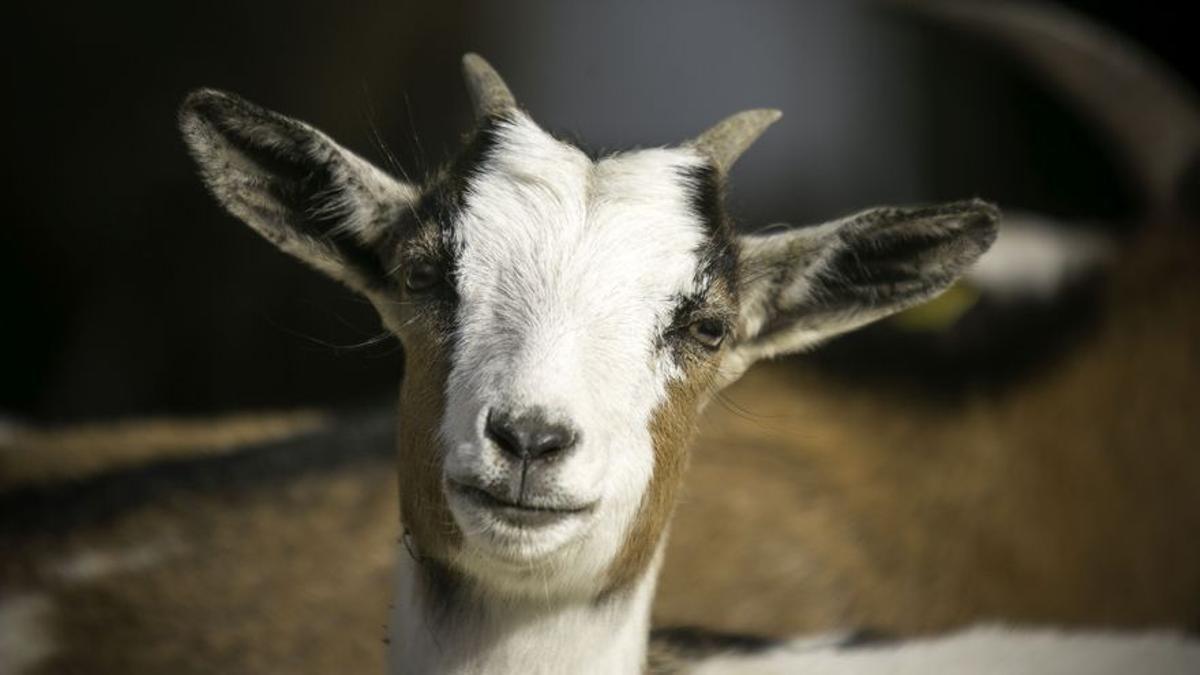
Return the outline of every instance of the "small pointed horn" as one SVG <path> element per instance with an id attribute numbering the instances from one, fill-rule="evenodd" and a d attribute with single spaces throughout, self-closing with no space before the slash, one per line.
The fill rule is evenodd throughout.
<path id="1" fill-rule="evenodd" d="M 737 113 L 724 119 L 687 144 L 710 159 L 720 173 L 726 174 L 739 157 L 764 133 L 766 129 L 782 116 L 781 111 L 773 109 L 755 109 Z"/>
<path id="2" fill-rule="evenodd" d="M 915 10 L 991 36 L 1015 52 L 1076 103 L 1081 111 L 1106 131 L 1124 155 L 1153 209 L 1170 208 L 1176 200 L 1185 170 L 1200 154 L 1200 104 L 1195 91 L 1158 59 L 1132 41 L 1074 11 L 1042 2 L 1011 3 L 952 0 L 891 0 L 894 5 Z"/>
<path id="3" fill-rule="evenodd" d="M 516 107 L 515 99 L 505 82 L 488 62 L 475 53 L 466 53 L 462 60 L 464 79 L 473 102 L 477 119 L 501 113 Z"/>

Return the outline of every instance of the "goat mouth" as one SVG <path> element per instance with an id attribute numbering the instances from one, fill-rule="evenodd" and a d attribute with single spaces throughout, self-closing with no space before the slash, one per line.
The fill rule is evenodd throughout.
<path id="1" fill-rule="evenodd" d="M 453 481 L 447 481 L 452 491 L 465 500 L 477 506 L 484 508 L 501 519 L 522 526 L 533 526 L 550 524 L 571 516 L 583 515 L 590 512 L 595 508 L 595 504 L 576 505 L 563 505 L 521 501 L 512 501 L 482 488 Z"/>

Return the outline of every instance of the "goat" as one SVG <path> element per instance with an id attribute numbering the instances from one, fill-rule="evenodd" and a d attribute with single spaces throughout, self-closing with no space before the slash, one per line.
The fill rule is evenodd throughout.
<path id="1" fill-rule="evenodd" d="M 543 131 L 520 109 L 499 75 L 477 55 L 466 55 L 463 68 L 480 124 L 454 166 L 422 187 L 393 180 L 304 124 L 267 111 L 229 94 L 206 90 L 191 94 L 181 113 L 181 127 L 208 187 L 224 206 L 277 246 L 365 295 L 416 363 L 400 386 L 398 443 L 400 506 L 405 553 L 399 556 L 389 637 L 393 672 L 641 672 L 646 665 L 650 606 L 696 417 L 718 390 L 738 379 L 753 362 L 808 347 L 918 303 L 942 291 L 992 244 L 998 212 L 981 200 L 918 208 L 877 208 L 820 226 L 735 237 L 720 204 L 723 181 L 733 163 L 780 114 L 769 110 L 739 112 L 681 147 L 632 151 L 594 159 Z M 1081 670 L 1184 672 L 1200 657 L 1200 647 L 1173 636 L 1058 636 L 1048 633 L 969 633 L 848 657 L 835 646 L 769 649 L 766 654 L 705 660 L 699 670 L 756 668 L 842 672 L 994 668 L 1015 672 Z"/>
<path id="2" fill-rule="evenodd" d="M 935 585 L 902 589 L 912 593 L 912 598 L 897 598 L 886 591 L 880 592 L 881 599 L 862 607 L 863 600 L 890 580 L 908 581 L 922 576 L 913 572 L 912 567 L 919 567 L 919 562 L 891 566 L 888 564 L 901 556 L 887 553 L 896 549 L 891 546 L 901 533 L 892 534 L 886 525 L 889 517 L 896 518 L 895 504 L 903 504 L 925 491 L 940 495 L 933 504 L 919 505 L 904 515 L 916 522 L 930 522 L 926 513 L 939 505 L 962 508 L 963 504 L 975 504 L 996 496 L 995 490 L 982 496 L 946 494 L 941 486 L 930 486 L 930 473 L 922 474 L 919 469 L 946 466 L 959 467 L 959 471 L 970 475 L 983 475 L 994 465 L 1008 469 L 1003 475 L 1013 475 L 1014 470 L 1025 480 L 1035 477 L 1031 468 L 1021 468 L 1020 461 L 1028 460 L 1028 455 L 1016 455 L 1010 462 L 1004 462 L 1000 450 L 994 449 L 989 455 L 971 454 L 959 465 L 953 458 L 947 458 L 947 452 L 930 453 L 932 463 L 917 466 L 891 477 L 886 472 L 903 466 L 903 461 L 912 459 L 911 453 L 901 459 L 878 456 L 908 445 L 929 444 L 929 428 L 944 430 L 933 435 L 933 444 L 955 445 L 956 438 L 971 439 L 955 415 L 939 414 L 937 411 L 920 411 L 908 407 L 899 409 L 893 408 L 880 417 L 877 414 L 886 405 L 862 405 L 862 392 L 847 391 L 836 386 L 832 390 L 817 389 L 814 385 L 823 387 L 829 385 L 810 376 L 798 380 L 782 378 L 782 370 L 752 372 L 750 380 L 743 382 L 733 395 L 759 403 L 750 408 L 774 414 L 779 413 L 780 397 L 777 387 L 803 395 L 801 400 L 820 402 L 806 417 L 816 421 L 826 420 L 821 426 L 825 433 L 801 430 L 803 435 L 815 437 L 815 443 L 806 444 L 804 455 L 798 461 L 810 466 L 802 467 L 801 476 L 811 476 L 804 481 L 806 487 L 816 488 L 811 499 L 797 495 L 794 488 L 788 489 L 788 480 L 796 478 L 798 472 L 794 461 L 782 460 L 769 447 L 778 447 L 781 436 L 798 423 L 789 420 L 786 427 L 765 430 L 760 425 L 750 425 L 714 407 L 710 412 L 714 429 L 727 428 L 723 435 L 714 435 L 721 432 L 709 432 L 706 447 L 715 448 L 729 441 L 724 450 L 744 449 L 748 454 L 757 451 L 757 455 L 741 456 L 748 466 L 735 466 L 728 458 L 702 454 L 697 457 L 697 467 L 708 472 L 691 476 L 712 485 L 737 485 L 727 471 L 739 471 L 757 477 L 754 484 L 760 486 L 751 500 L 725 494 L 726 506 L 733 505 L 739 508 L 732 513 L 721 509 L 720 494 L 693 489 L 687 508 L 680 512 L 681 521 L 675 527 L 674 548 L 691 555 L 680 559 L 678 556 L 668 553 L 666 581 L 693 585 L 691 588 L 665 592 L 659 596 L 669 605 L 667 610 L 659 610 L 660 617 L 680 610 L 671 608 L 672 598 L 676 607 L 690 603 L 692 607 L 709 610 L 710 613 L 694 612 L 685 618 L 693 622 L 703 616 L 707 623 L 720 623 L 722 620 L 736 621 L 739 614 L 744 619 L 744 610 L 731 618 L 712 613 L 711 610 L 727 606 L 723 602 L 744 608 L 750 603 L 766 608 L 761 610 L 762 616 L 775 612 L 776 622 L 770 627 L 773 632 L 784 630 L 797 613 L 807 613 L 810 624 L 825 622 L 820 625 L 808 625 L 807 628 L 828 628 L 839 623 L 853 623 L 854 616 L 866 616 L 873 624 L 887 624 L 891 628 L 901 626 L 901 631 L 942 627 L 946 623 L 958 622 L 983 614 L 1000 618 L 1042 619 L 1042 620 L 1094 619 L 1097 616 L 1115 616 L 1112 620 L 1124 622 L 1163 621 L 1163 610 L 1159 604 L 1139 610 L 1132 592 L 1115 598 L 1097 597 L 1096 606 L 1117 608 L 1099 614 L 1087 613 L 1093 609 L 1070 605 L 1071 602 L 1078 602 L 1081 590 L 1094 590 L 1088 585 L 1056 597 L 1031 613 L 1028 604 L 1010 603 L 1007 597 L 1013 587 L 1022 587 L 1030 578 L 1003 574 L 994 576 L 997 580 L 990 593 L 968 594 L 969 597 L 962 597 L 964 589 L 973 590 L 961 583 L 964 577 L 948 574 L 948 578 L 957 579 L 957 583 L 948 583 L 949 591 Z M 753 564 L 743 567 L 721 565 L 722 556 L 755 556 L 755 551 L 762 551 L 761 536 L 747 536 L 732 525 L 738 517 L 749 514 L 748 523 L 763 522 L 767 526 L 778 528 L 780 512 L 785 511 L 790 502 L 807 509 L 809 514 L 814 505 L 820 506 L 820 495 L 836 492 L 836 487 L 823 487 L 821 481 L 827 478 L 841 480 L 827 486 L 849 485 L 851 494 L 867 497 L 866 492 L 875 487 L 884 487 L 874 503 L 860 504 L 838 518 L 834 508 L 829 513 L 809 517 L 808 529 L 793 526 L 786 529 L 791 535 L 812 534 L 815 530 L 825 534 L 815 542 L 822 546 L 830 530 L 849 525 L 849 532 L 864 533 L 875 539 L 874 552 L 884 555 L 864 556 L 860 551 L 849 557 L 851 570 L 839 581 L 847 582 L 847 588 L 854 585 L 848 581 L 859 571 L 866 573 L 861 578 L 861 596 L 848 599 L 836 598 L 823 606 L 820 593 L 798 593 L 792 597 L 787 591 L 797 590 L 786 583 L 758 585 L 758 594 L 745 595 L 741 582 L 734 593 L 721 592 L 720 585 L 701 585 L 699 587 L 715 591 L 711 594 L 694 592 L 697 568 L 688 558 L 706 557 L 704 570 L 753 569 Z M 269 513 L 283 523 L 289 517 L 302 517 L 302 513 L 331 513 L 338 508 L 348 516 L 337 520 L 330 528 L 316 524 L 305 536 L 322 536 L 321 541 L 331 544 L 323 549 L 374 550 L 369 544 L 367 548 L 354 548 L 371 539 L 370 532 L 355 530 L 350 515 L 365 511 L 359 501 L 341 494 L 345 490 L 345 474 L 352 472 L 340 468 L 341 477 L 336 474 L 328 488 L 314 487 L 311 480 L 302 490 L 295 486 L 282 490 L 283 497 L 275 497 L 279 505 L 265 500 L 260 504 L 257 498 L 249 501 L 259 505 L 248 511 Z M 363 572 L 359 565 L 347 565 L 354 569 L 346 571 L 342 581 L 354 581 L 340 589 L 335 581 L 309 571 L 310 576 L 284 575 L 282 579 L 269 581 L 271 585 L 280 584 L 280 590 L 288 590 L 294 596 L 294 602 L 303 603 L 291 607 L 314 606 L 322 593 L 330 594 L 324 599 L 333 604 L 336 601 L 332 594 L 339 590 L 355 597 L 369 597 L 364 588 L 363 578 L 355 578 L 352 571 Z M 1064 391 L 1069 398 L 1088 385 L 1095 387 L 1086 375 L 1089 369 L 1085 365 L 1075 365 L 1070 375 L 1056 379 L 1057 383 L 1036 389 L 1042 393 L 1032 396 L 1033 401 L 1022 406 L 1011 406 L 1024 413 L 1037 412 L 1043 408 L 1046 400 L 1056 400 Z M 259 657 L 267 661 L 271 655 L 279 655 L 278 649 L 255 638 L 253 627 L 267 625 L 263 613 L 287 614 L 288 606 L 271 605 L 249 616 L 243 625 L 242 635 L 231 636 L 229 632 L 224 633 L 226 639 L 259 650 Z M 1100 350 L 1100 355 L 1089 358 L 1092 363 L 1106 362 L 1121 353 L 1119 345 L 1137 341 L 1150 341 L 1152 336 L 1146 331 L 1128 333 L 1128 326 L 1121 324 L 1110 326 L 1110 331 L 1102 335 L 1101 342 L 1106 338 L 1119 346 Z M 255 543 L 276 532 L 262 527 L 243 533 L 246 537 L 222 536 L 223 551 L 240 551 L 246 560 L 254 560 Z M 1018 515 L 1010 515 L 1012 522 L 1038 523 L 1045 518 L 1045 511 L 1032 506 L 1055 504 L 1048 491 L 1051 486 L 1047 484 L 1034 484 L 1035 492 L 1049 501 L 1026 505 L 1015 497 L 1009 504 L 1018 506 Z M 948 569 L 961 574 L 980 569 L 978 560 L 947 560 L 946 556 L 937 556 L 936 546 L 920 550 L 934 566 L 926 569 Z M 1018 410 L 1012 410 L 1003 419 L 988 419 L 992 413 L 986 410 L 976 410 L 966 417 L 968 422 L 976 422 L 975 428 L 993 432 L 999 430 L 1020 437 L 1019 433 L 1014 433 L 1003 423 L 1017 416 Z M 806 553 L 814 541 L 806 537 L 795 537 L 795 548 L 788 548 L 787 555 L 774 556 L 779 560 L 796 560 L 797 555 L 805 555 L 816 562 L 812 567 L 819 569 L 822 563 L 836 558 L 835 554 L 822 561 L 820 553 Z M 1086 572 L 1086 568 L 1075 568 L 1070 563 L 1044 566 L 1045 568 L 1036 570 L 1046 578 L 1059 582 L 1072 578 L 1073 572 Z M 130 593 L 127 580 L 101 590 L 100 596 L 122 593 L 135 596 L 127 606 L 137 606 L 139 595 L 143 603 L 154 591 L 164 591 L 162 587 L 142 589 L 140 593 Z M 1174 473 L 1175 466 L 1149 471 L 1151 475 L 1136 479 L 1132 476 L 1121 477 L 1130 484 L 1157 485 L 1171 481 L 1162 481 L 1158 473 Z M 1086 509 L 1050 526 L 1047 540 L 1072 525 L 1087 522 L 1080 519 L 1087 515 Z M 347 652 L 332 647 L 309 655 L 316 663 L 335 664 L 337 656 L 346 657 Z M 252 596 L 255 590 L 262 592 L 266 563 L 262 572 L 250 575 L 254 579 L 248 582 L 240 582 L 236 588 Z M 212 608 L 205 610 L 203 599 L 193 598 L 184 605 L 202 616 L 206 610 L 210 615 L 209 624 L 215 624 L 220 611 Z M 1132 304 L 1136 293 L 1136 302 L 1143 302 L 1142 289 L 1127 287 L 1115 294 L 1115 301 Z M 1171 410 L 1138 411 L 1149 418 L 1167 419 L 1169 423 L 1175 425 L 1174 434 L 1187 429 L 1177 427 L 1181 418 L 1171 418 Z M 1058 457 L 1062 462 L 1056 475 L 1071 475 L 1070 472 L 1088 464 L 1072 457 Z M 366 502 L 373 506 L 365 510 L 372 513 L 381 508 L 387 511 L 388 489 L 380 490 Z M 783 564 L 763 576 L 775 576 L 767 580 L 775 583 L 785 576 L 780 571 L 791 571 L 790 579 L 807 579 L 794 568 L 781 570 Z M 1123 370 L 1118 369 L 1113 378 L 1131 382 L 1146 382 L 1138 378 L 1132 363 Z M 1025 541 L 1004 541 L 1002 550 L 1029 548 L 1029 541 L 1024 538 L 1030 534 L 1029 530 L 1014 534 Z M 1186 287 L 1162 300 L 1163 307 L 1176 307 L 1187 298 Z M 279 570 L 289 570 L 285 552 L 295 546 L 303 545 L 303 541 L 291 540 L 291 543 L 279 547 Z M 1164 365 L 1163 375 L 1169 376 L 1165 382 L 1177 390 L 1176 393 L 1187 394 L 1175 386 L 1181 375 L 1187 375 Z M 1185 557 L 1178 562 L 1180 567 L 1175 577 L 1183 584 L 1194 575 L 1185 568 L 1189 559 Z M 1155 553 L 1161 543 L 1161 537 L 1153 537 L 1151 549 L 1145 554 L 1146 561 L 1161 560 L 1161 553 Z M 1153 510 L 1146 515 L 1155 515 L 1175 508 L 1177 502 L 1170 498 L 1166 503 L 1153 505 Z M 173 552 L 169 541 L 155 554 L 166 560 L 184 557 Z M 324 551 L 327 555 L 324 559 L 331 569 L 335 569 L 337 560 L 346 558 L 340 551 Z M 122 527 L 127 536 L 137 533 L 144 535 L 147 531 L 153 531 L 155 518 L 150 518 L 151 527 Z M 791 597 L 816 600 L 813 611 L 795 607 Z M 880 445 L 878 437 L 873 437 L 869 430 L 878 429 L 879 436 L 892 439 L 889 447 L 881 448 L 880 452 L 871 452 Z M 317 593 L 304 599 L 308 589 L 302 587 L 316 578 L 320 587 Z M 207 502 L 207 511 L 214 512 L 223 507 L 229 509 L 221 500 L 201 500 Z M 1178 264 L 1165 268 L 1174 280 L 1183 271 Z M 216 582 L 223 576 L 218 568 L 203 570 Z M 140 570 L 137 556 L 124 556 L 125 564 L 133 564 L 134 571 Z M 1179 607 L 1196 606 L 1188 597 L 1177 598 Z M 326 495 L 317 503 L 306 503 L 304 498 L 311 495 Z M 768 503 L 765 493 L 774 493 L 783 499 L 776 503 Z M 387 536 L 386 527 L 377 528 L 378 542 Z M 852 461 L 851 468 L 839 469 L 836 461 Z M 243 522 L 252 522 L 264 513 L 250 513 Z M 378 575 L 361 574 L 368 581 L 379 583 Z M 1056 540 L 1046 547 L 1053 552 L 1063 543 Z M 180 584 L 187 578 L 180 569 L 181 576 L 174 577 L 174 584 Z M 1152 586 L 1166 582 L 1156 577 L 1146 583 Z M 868 525 L 855 524 L 853 516 L 861 516 Z M 1081 403 L 1078 418 L 1091 409 Z M 215 625 L 210 625 L 211 635 L 222 635 Z M 820 447 L 829 447 L 830 454 L 820 454 Z M 831 429 L 829 420 L 839 417 L 838 423 Z M 961 521 L 949 521 L 951 532 Z M 197 520 L 217 517 L 200 513 Z M 713 524 L 725 524 L 726 527 L 713 531 Z M 282 649 L 294 649 L 301 643 L 292 643 Z M 1128 499 L 1114 501 L 1113 504 L 1127 505 Z M 1157 428 L 1170 435 L 1171 426 Z M 996 541 L 983 539 L 980 545 L 986 546 Z M 97 599 L 95 590 L 83 598 Z M 844 543 L 839 546 L 843 551 L 854 548 Z M 1079 420 L 1077 423 L 1086 429 L 1088 420 Z M 1186 542 L 1179 542 L 1181 551 L 1186 551 Z M 671 568 L 673 558 L 680 574 Z M 26 608 L 37 607 L 36 603 L 21 605 Z M 246 538 L 252 541 L 230 541 L 235 538 Z M 1168 342 L 1178 348 L 1174 336 Z M 144 656 L 147 661 L 154 657 L 150 652 Z M 841 457 L 834 458 L 832 453 L 839 450 Z M 1176 248 L 1176 258 L 1185 254 Z M 1092 546 L 1079 548 L 1076 553 L 1085 551 Z M 1040 430 L 1030 431 L 1029 435 L 1036 436 Z M 855 480 L 865 475 L 870 481 Z M 973 529 L 978 523 L 964 523 Z M 1004 441 L 1003 450 L 1012 450 Z M 699 520 L 717 515 L 704 523 Z M 985 549 L 978 556 L 987 558 Z M 1080 560 L 1068 556 L 1067 562 Z M 713 546 L 714 541 L 722 542 L 720 546 Z M 970 546 L 964 546 L 963 550 L 972 551 Z M 995 569 L 984 564 L 982 569 Z M 849 609 L 837 605 L 850 604 Z M 190 570 L 195 571 L 196 565 L 190 565 Z M 844 446 L 835 444 L 842 439 Z M 1077 480 L 1085 482 L 1084 477 L 1077 477 Z M 836 550 L 839 545 L 827 546 Z M 968 636 L 980 637 L 977 632 Z M 1095 584 L 1095 576 L 1088 578 Z M 207 639 L 204 646 L 212 646 Z M 871 464 L 882 459 L 882 464 Z M 143 561 L 154 556 L 143 556 Z M 306 664 L 319 670 L 313 663 Z M 1094 528 L 1084 530 L 1095 533 Z M 884 653 L 871 650 L 876 655 Z M 1144 310 L 1150 314 L 1153 308 Z M 946 431 L 958 427 L 958 431 Z M 1161 591 L 1155 593 L 1161 599 Z M 361 619 L 357 613 L 351 616 Z M 690 515 L 697 519 L 689 521 Z"/>
<path id="3" fill-rule="evenodd" d="M 651 600 L 695 418 L 712 395 L 759 359 L 799 350 L 927 299 L 945 288 L 992 243 L 997 212 L 979 201 L 909 209 L 881 207 L 818 227 L 754 236 L 735 237 L 719 200 L 725 175 L 738 157 L 780 114 L 758 109 L 733 115 L 682 147 L 639 150 L 594 159 L 543 131 L 518 106 L 498 74 L 477 55 L 465 56 L 464 71 L 479 124 L 454 166 L 422 187 L 392 179 L 310 127 L 221 92 L 197 91 L 184 103 L 180 126 L 207 185 L 224 206 L 277 246 L 367 296 L 414 363 L 401 383 L 397 447 L 405 555 L 400 556 L 390 631 L 394 670 L 401 672 L 638 672 L 645 665 Z"/>

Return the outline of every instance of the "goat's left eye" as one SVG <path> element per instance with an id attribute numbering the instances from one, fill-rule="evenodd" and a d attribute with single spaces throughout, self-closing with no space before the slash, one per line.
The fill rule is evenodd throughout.
<path id="1" fill-rule="evenodd" d="M 443 270 L 437 264 L 426 262 L 419 262 L 412 265 L 405 276 L 405 285 L 409 291 L 416 292 L 428 291 L 439 284 L 443 278 Z"/>
<path id="2" fill-rule="evenodd" d="M 702 319 L 689 325 L 689 332 L 693 338 L 709 349 L 717 349 L 722 343 L 726 334 L 726 328 L 724 323 L 715 319 Z"/>

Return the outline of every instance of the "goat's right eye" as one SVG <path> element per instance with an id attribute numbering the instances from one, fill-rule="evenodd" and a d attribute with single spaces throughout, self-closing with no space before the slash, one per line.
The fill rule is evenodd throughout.
<path id="1" fill-rule="evenodd" d="M 430 290 L 442 282 L 444 275 L 442 268 L 438 264 L 427 262 L 417 262 L 410 267 L 405 278 L 405 285 L 408 290 L 414 292 L 422 292 Z"/>

